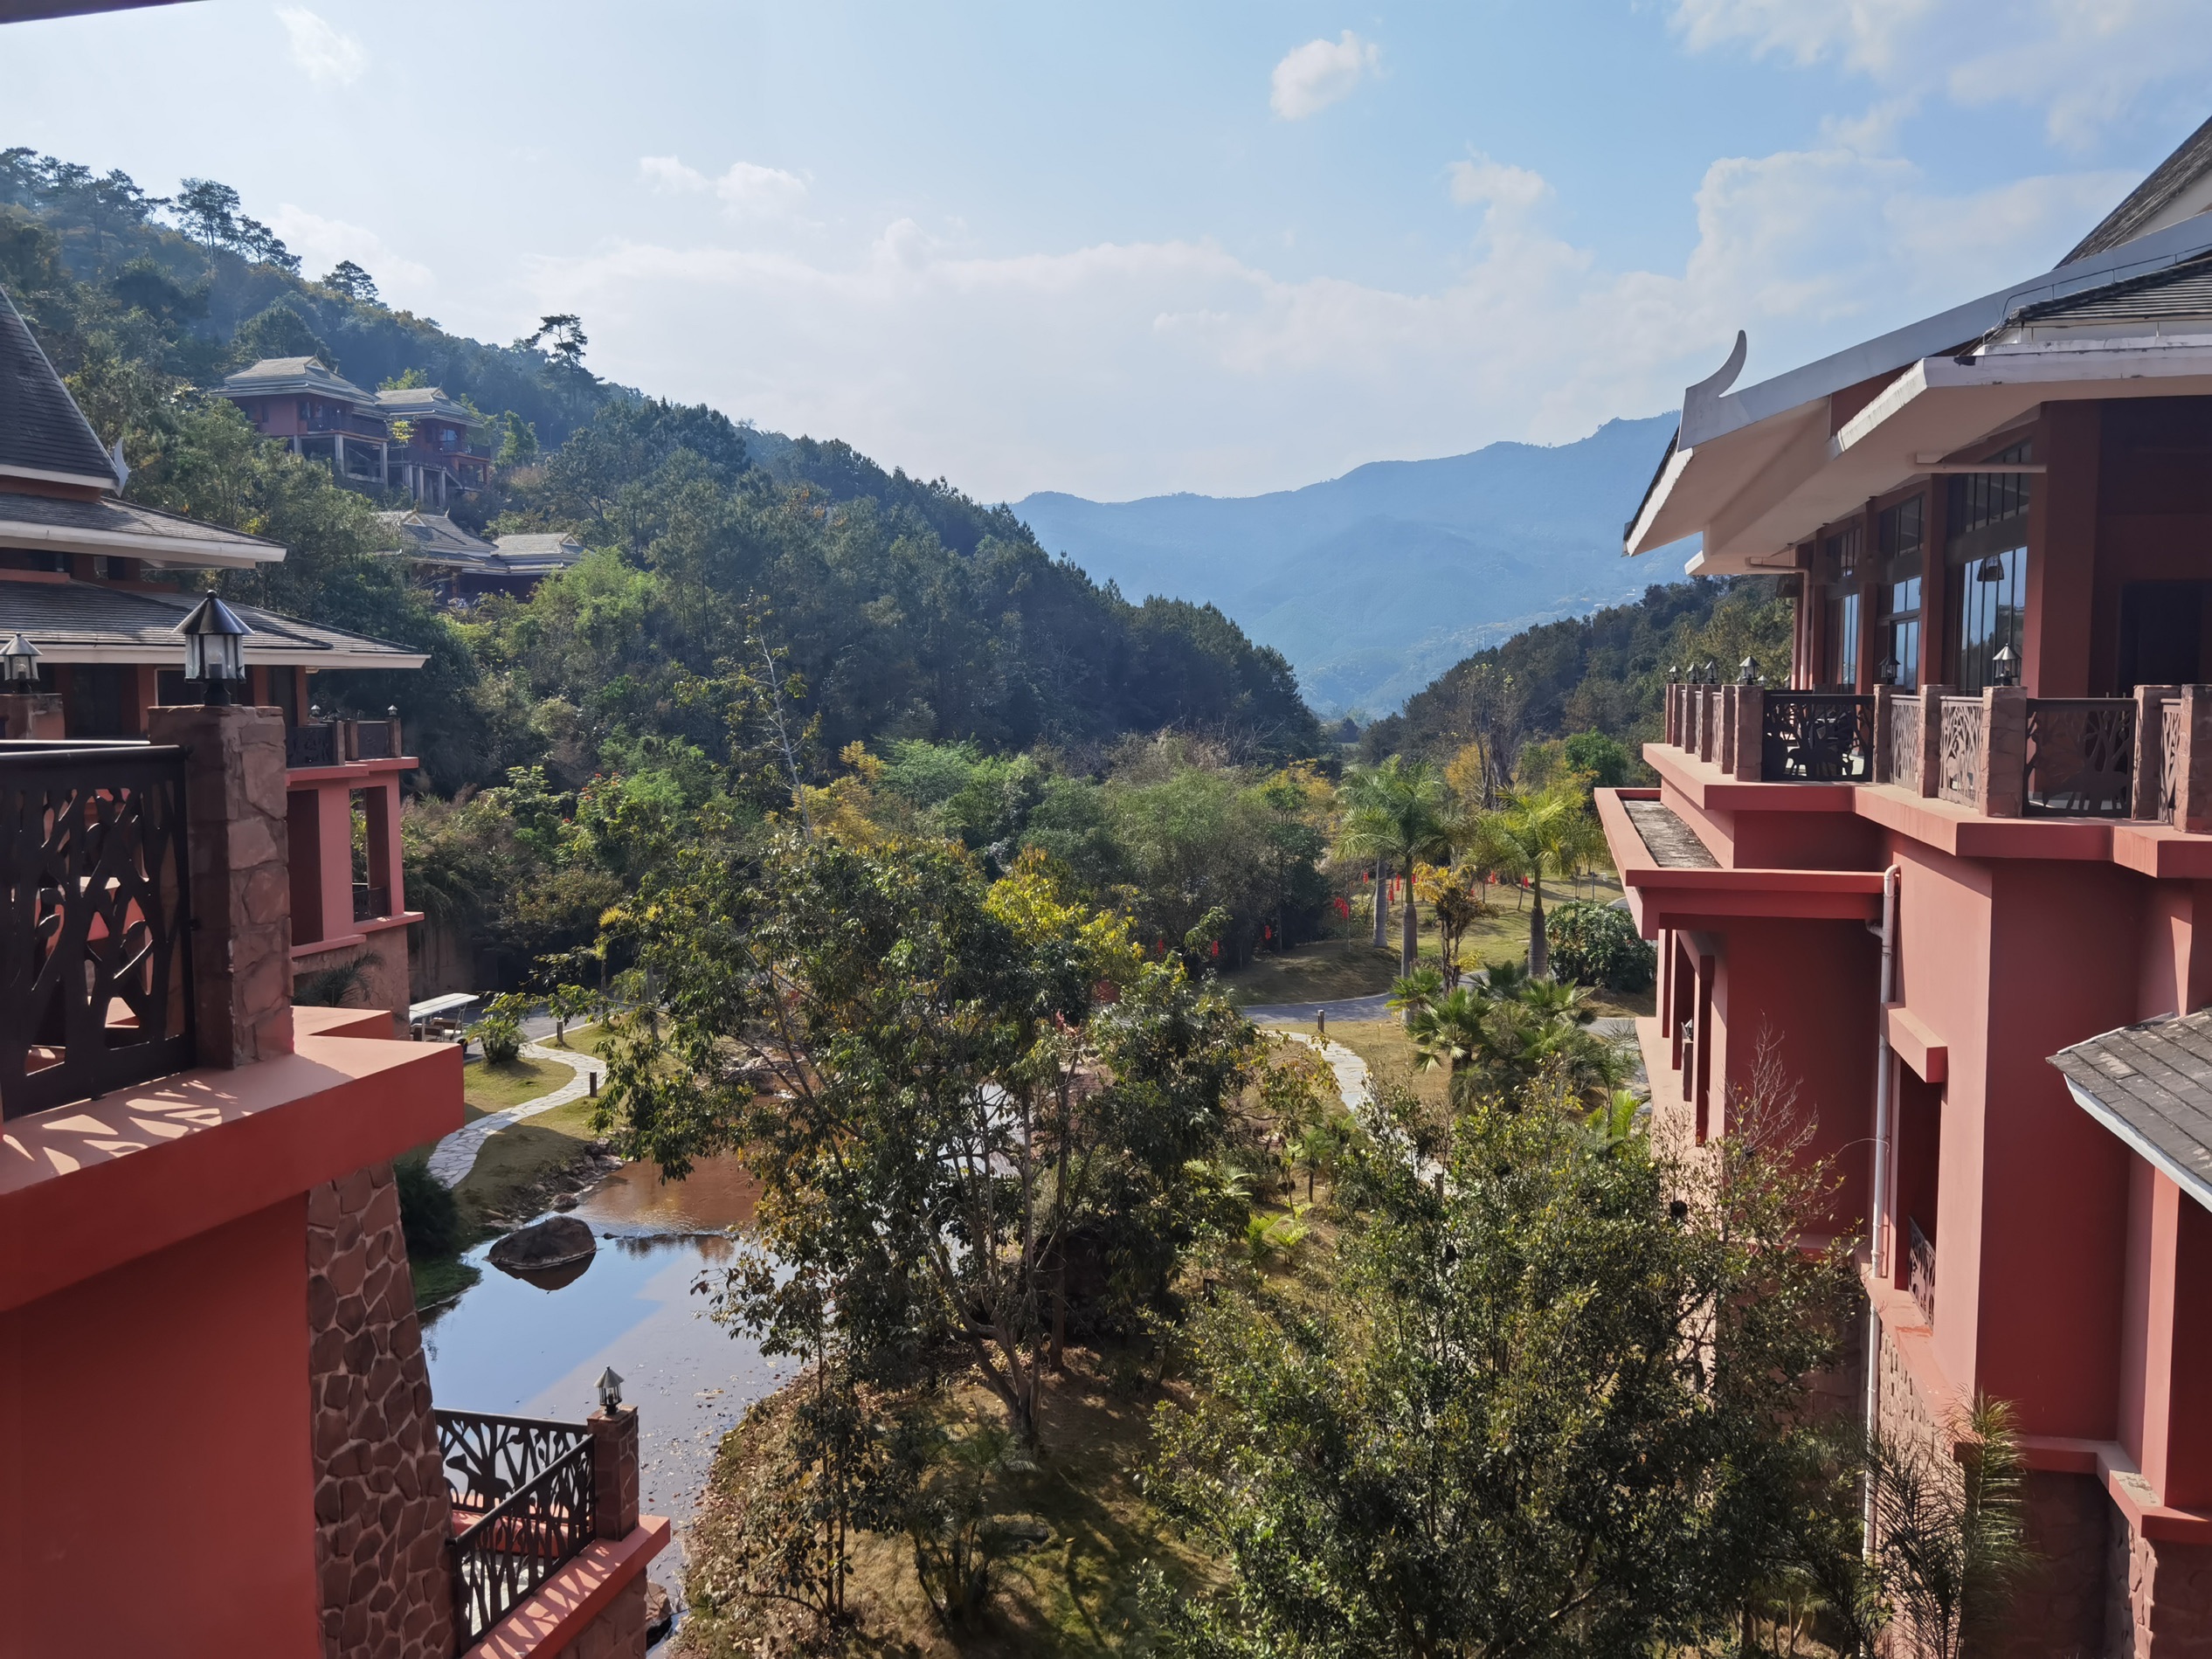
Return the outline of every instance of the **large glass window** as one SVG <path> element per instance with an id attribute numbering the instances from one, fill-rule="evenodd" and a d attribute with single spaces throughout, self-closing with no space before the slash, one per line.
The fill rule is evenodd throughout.
<path id="1" fill-rule="evenodd" d="M 1821 548 L 1829 584 L 1826 612 L 1825 670 L 1828 684 L 1856 689 L 1860 656 L 1862 605 L 1859 526 L 1854 524 L 1824 539 Z"/>
<path id="2" fill-rule="evenodd" d="M 1951 481 L 1950 524 L 1946 562 L 1956 611 L 1954 681 L 1963 692 L 1978 692 L 2000 681 L 1994 658 L 2001 648 L 2011 650 L 2011 680 L 2018 684 L 2024 649 L 2026 545 L 2032 474 L 1994 471 L 1954 476 Z M 2031 449 L 2024 443 L 1990 459 L 1993 466 L 2029 464 Z"/>
<path id="3" fill-rule="evenodd" d="M 1879 551 L 1884 562 L 1879 599 L 1882 632 L 1879 648 L 1897 687 L 1909 690 L 1917 688 L 1919 662 L 1924 554 L 1922 549 L 1924 499 L 1918 496 L 1884 511 L 1878 520 Z"/>

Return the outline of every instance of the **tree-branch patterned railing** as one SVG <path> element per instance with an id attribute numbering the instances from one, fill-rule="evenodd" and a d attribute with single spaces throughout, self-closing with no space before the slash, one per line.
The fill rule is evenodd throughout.
<path id="1" fill-rule="evenodd" d="M 1916 1219 L 1908 1217 L 1909 1238 L 1908 1270 L 1908 1288 L 1925 1317 L 1932 1325 L 1934 1315 L 1936 1255 L 1935 1246 L 1925 1236 Z"/>
<path id="2" fill-rule="evenodd" d="M 2184 717 L 2183 704 L 2178 700 L 2167 700 L 2160 705 L 2160 729 L 2158 750 L 2160 764 L 2160 786 L 2157 794 L 2161 821 L 2177 823 L 2176 804 L 2181 792 L 2181 754 Z"/>
<path id="3" fill-rule="evenodd" d="M 1980 697 L 1945 697 L 1942 701 L 1940 731 L 1941 771 L 1938 793 L 1943 799 L 1969 805 L 1977 804 L 1983 750 L 1984 708 Z"/>
<path id="4" fill-rule="evenodd" d="M 292 769 L 333 766 L 340 763 L 337 727 L 331 723 L 317 722 L 288 728 L 285 735 L 287 767 Z"/>
<path id="5" fill-rule="evenodd" d="M 2027 734 L 2023 805 L 2026 814 L 2126 818 L 2132 815 L 2136 708 L 2133 699 L 2029 699 L 2027 707 Z"/>
<path id="6" fill-rule="evenodd" d="M 1884 735 L 1882 782 L 1901 786 L 1916 794 L 1921 790 L 1922 728 L 1923 714 L 1921 699 L 1917 696 L 1895 696 L 1889 701 L 1888 729 Z"/>
<path id="7" fill-rule="evenodd" d="M 1761 741 L 1761 778 L 1766 781 L 1871 781 L 1873 698 L 1850 694 L 1771 691 L 1763 699 Z"/>
<path id="8" fill-rule="evenodd" d="M 458 1651 L 466 1651 L 591 1543 L 595 1530 L 593 1449 L 589 1431 L 581 1425 L 440 1410 L 434 1414 L 454 1513 L 467 1523 L 451 1540 Z"/>
<path id="9" fill-rule="evenodd" d="M 8 909 L 0 922 L 0 1119 L 19 1116 L 172 1074 L 195 1063 L 195 1044 L 183 751 L 132 743 L 81 747 L 29 746 L 0 749 L 0 890 Z"/>

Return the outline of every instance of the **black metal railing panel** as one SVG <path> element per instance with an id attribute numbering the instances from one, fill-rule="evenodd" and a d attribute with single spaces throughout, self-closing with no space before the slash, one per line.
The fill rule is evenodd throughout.
<path id="1" fill-rule="evenodd" d="M 1918 696 L 1895 696 L 1889 704 L 1888 729 L 1884 736 L 1884 760 L 1883 782 L 1897 785 L 1918 794 L 1922 785 L 1922 751 L 1923 704 Z"/>
<path id="2" fill-rule="evenodd" d="M 340 760 L 336 727 L 328 723 L 313 722 L 289 728 L 286 733 L 286 760 L 287 768 L 296 769 L 336 765 Z"/>
<path id="3" fill-rule="evenodd" d="M 128 743 L 73 749 L 12 748 L 0 754 L 0 1118 L 17 1117 L 174 1073 L 195 1064 L 184 756 L 175 747 Z"/>
<path id="4" fill-rule="evenodd" d="M 1983 702 L 1978 697 L 1946 697 L 1942 700 L 1940 734 L 1941 769 L 1938 793 L 1944 799 L 1973 806 L 1977 801 L 1982 761 L 1984 715 Z"/>
<path id="5" fill-rule="evenodd" d="M 441 1411 L 436 1414 L 440 1446 L 448 1469 L 454 1513 L 467 1523 L 450 1542 L 458 1651 L 474 1644 L 588 1545 L 595 1533 L 593 1452 L 589 1433 L 583 1426 Z"/>
<path id="6" fill-rule="evenodd" d="M 1765 781 L 1870 781 L 1873 743 L 1872 697 L 1852 694 L 1773 691 L 1764 696 L 1760 775 Z"/>
<path id="7" fill-rule="evenodd" d="M 356 923 L 383 918 L 391 914 L 389 888 L 356 884 L 353 887 L 353 913 Z"/>
<path id="8" fill-rule="evenodd" d="M 2183 709 L 2180 700 L 2168 700 L 2160 704 L 2160 772 L 2158 795 L 2161 821 L 2177 823 L 2177 800 L 2181 791 L 2181 757 L 2183 726 Z"/>
<path id="9" fill-rule="evenodd" d="M 2027 815 L 2061 815 L 2124 818 L 2132 816 L 2136 710 L 2133 699 L 2032 699 L 2028 700 L 2024 808 Z"/>
<path id="10" fill-rule="evenodd" d="M 391 740 L 391 726 L 388 721 L 363 721 L 355 725 L 356 758 L 364 761 L 391 758 L 395 753 Z"/>
<path id="11" fill-rule="evenodd" d="M 455 1510 L 479 1516 L 508 1497 L 577 1447 L 589 1442 L 589 1431 L 582 1425 L 552 1421 L 439 1409 L 434 1413 L 440 1448 Z"/>
<path id="12" fill-rule="evenodd" d="M 1936 1250 L 1915 1219 L 1908 1217 L 1909 1240 L 1908 1267 L 1908 1288 L 1925 1318 L 1932 1324 L 1935 1308 Z"/>

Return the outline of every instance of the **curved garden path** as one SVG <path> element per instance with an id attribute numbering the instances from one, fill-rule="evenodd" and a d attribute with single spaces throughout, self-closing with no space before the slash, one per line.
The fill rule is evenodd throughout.
<path id="1" fill-rule="evenodd" d="M 513 1124 L 585 1096 L 595 1075 L 604 1077 L 605 1065 L 594 1057 L 564 1048 L 550 1047 L 535 1041 L 526 1041 L 520 1051 L 526 1059 L 566 1064 L 574 1069 L 570 1080 L 549 1093 L 518 1105 L 474 1120 L 438 1141 L 426 1164 L 430 1174 L 448 1188 L 457 1186 L 468 1174 L 485 1140 Z"/>

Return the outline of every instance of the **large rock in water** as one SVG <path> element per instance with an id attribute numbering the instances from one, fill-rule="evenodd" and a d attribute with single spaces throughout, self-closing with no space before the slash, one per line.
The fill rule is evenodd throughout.
<path id="1" fill-rule="evenodd" d="M 557 1268 L 591 1259 L 597 1244 L 590 1225 L 572 1216 L 557 1215 L 506 1235 L 493 1245 L 488 1257 L 494 1265 L 510 1271 L 525 1272 Z"/>

